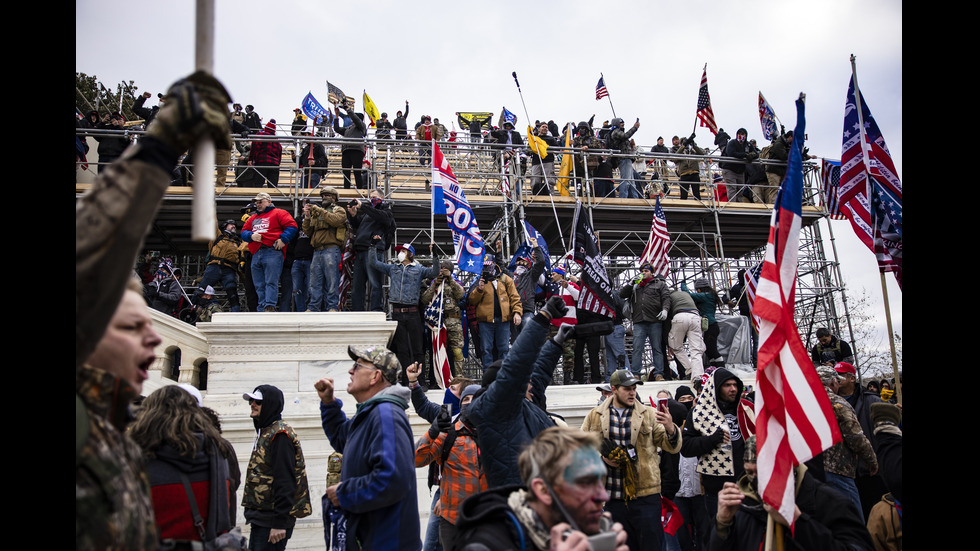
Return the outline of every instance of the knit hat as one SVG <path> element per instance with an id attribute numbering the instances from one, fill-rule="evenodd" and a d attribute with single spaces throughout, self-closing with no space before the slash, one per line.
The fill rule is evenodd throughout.
<path id="1" fill-rule="evenodd" d="M 482 387 L 477 384 L 471 384 L 464 388 L 460 396 L 461 402 L 465 397 L 476 394 Z"/>

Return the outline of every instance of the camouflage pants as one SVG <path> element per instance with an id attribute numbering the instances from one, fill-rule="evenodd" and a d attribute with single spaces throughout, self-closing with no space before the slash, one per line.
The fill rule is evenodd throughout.
<path id="1" fill-rule="evenodd" d="M 462 352 L 463 344 L 463 328 L 460 318 L 448 317 L 444 319 L 444 323 L 447 329 L 447 349 L 453 369 L 453 375 L 456 376 L 462 374 L 463 356 Z"/>
<path id="2" fill-rule="evenodd" d="M 574 353 L 575 339 L 567 339 L 562 346 L 562 368 L 564 376 L 564 381 L 566 384 L 570 381 L 574 368 Z M 556 337 L 559 328 L 551 324 L 549 327 L 548 339 Z"/>

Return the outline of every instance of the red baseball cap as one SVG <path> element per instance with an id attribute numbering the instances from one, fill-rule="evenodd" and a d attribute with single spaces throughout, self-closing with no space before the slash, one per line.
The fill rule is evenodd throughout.
<path id="1" fill-rule="evenodd" d="M 839 373 L 848 373 L 856 375 L 856 371 L 855 367 L 851 364 L 846 362 L 838 362 L 833 368 Z"/>

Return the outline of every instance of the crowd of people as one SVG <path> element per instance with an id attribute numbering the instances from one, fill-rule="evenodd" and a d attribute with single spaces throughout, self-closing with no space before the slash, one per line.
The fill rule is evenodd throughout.
<path id="1" fill-rule="evenodd" d="M 599 390 L 606 393 L 577 429 L 548 409 L 547 390 L 557 366 L 577 343 L 604 332 L 602 321 L 582 323 L 574 308 L 578 287 L 563 264 L 553 267 L 547 285 L 539 246 L 508 275 L 498 263 L 488 262 L 465 303 L 484 307 L 487 338 L 480 382 L 452 378 L 442 406 L 429 402 L 420 383 L 425 371 L 412 344 L 425 277 L 446 285 L 453 274 L 434 257 L 430 268 L 419 266 L 412 243 L 399 245 L 397 262 L 386 264 L 379 256 L 386 246 L 382 197 L 374 201 L 339 207 L 367 235 L 362 283 L 385 274 L 393 280 L 388 298 L 402 309 L 392 346 L 347 347 L 352 362 L 345 392 L 357 402 L 356 415 L 348 418 L 335 391 L 339 382 L 327 376 L 315 382 L 324 436 L 342 457 L 339 476 L 322 497 L 325 546 L 336 549 L 423 549 L 415 467 L 438 464 L 437 538 L 443 549 L 759 549 L 773 524 L 789 524 L 759 498 L 752 392 L 729 369 L 695 361 L 700 345 L 674 348 L 672 343 L 707 337 L 681 321 L 675 334 L 672 320 L 667 341 L 673 355 L 686 354 L 683 377 L 692 382 L 646 403 L 638 393 L 643 357 L 626 367 L 624 351 Z M 193 386 L 166 386 L 152 393 L 133 410 L 160 341 L 132 267 L 180 154 L 204 135 L 228 146 L 227 93 L 215 78 L 200 71 L 174 84 L 143 140 L 125 151 L 76 204 L 76 549 L 243 549 L 234 506 L 240 489 L 245 523 L 250 524 L 249 550 L 285 549 L 297 520 L 313 513 L 306 463 L 298 433 L 282 418 L 284 394 L 272 383 L 242 390 L 257 435 L 245 474 L 238 473 L 236 456 Z M 844 439 L 795 471 L 797 484 L 793 528 L 775 532 L 787 547 L 803 549 L 901 549 L 901 406 L 886 403 L 861 387 L 842 343 L 832 335 L 813 350 L 818 370 Z M 251 271 L 262 310 L 274 309 L 284 251 L 304 228 L 260 193 L 240 236 L 253 255 Z M 650 264 L 620 294 L 652 334 L 679 315 L 707 316 L 721 301 L 705 281 L 669 290 Z M 535 275 L 548 289 L 542 301 L 524 302 L 522 278 Z M 432 427 L 416 443 L 406 414 L 410 404 Z M 368 308 L 366 289 L 361 288 L 359 308 Z M 329 219 L 329 199 L 318 214 Z M 210 276 L 221 280 L 221 261 Z M 171 286 L 181 277 L 170 269 Z M 159 281 L 158 297 L 169 289 Z"/>
<path id="2" fill-rule="evenodd" d="M 355 110 L 351 97 L 334 104 L 333 112 L 311 121 L 298 107 L 290 124 L 278 124 L 275 118 L 262 119 L 252 106 L 235 103 L 230 112 L 231 131 L 237 138 L 233 147 L 217 150 L 217 185 L 225 185 L 229 167 L 234 169 L 234 182 L 241 187 L 278 186 L 284 158 L 283 137 L 299 138 L 298 146 L 290 154 L 303 188 L 315 188 L 329 172 L 328 148 L 315 138 L 334 137 L 345 138 L 339 146 L 344 188 L 370 189 L 373 172 L 368 154 L 371 147 L 415 150 L 420 166 L 430 165 L 432 140 L 488 152 L 495 163 L 501 163 L 507 179 L 526 183 L 532 195 L 556 193 L 557 172 L 563 153 L 549 152 L 542 157 L 532 141 L 548 147 L 573 147 L 574 182 L 587 186 L 595 197 L 652 198 L 669 194 L 672 182 L 677 184 L 680 200 L 702 199 L 702 190 L 709 186 L 719 201 L 772 203 L 785 172 L 785 165 L 793 139 L 793 131 L 782 132 L 763 148 L 741 127 L 733 139 L 721 128 L 711 148 L 697 145 L 693 132 L 689 137 L 673 136 L 668 147 L 661 135 L 649 150 L 637 145 L 633 137 L 641 127 L 638 119 L 630 126 L 621 118 L 614 118 L 594 127 L 595 114 L 588 120 L 559 127 L 554 120 L 533 122 L 530 136 L 523 136 L 505 107 L 494 126 L 491 113 L 456 113 L 461 131 L 450 130 L 435 117 L 422 114 L 412 130 L 408 128 L 409 101 L 392 121 L 385 112 L 376 121 Z M 79 114 L 76 124 L 78 140 L 76 161 L 82 163 L 88 146 L 84 139 L 87 130 L 146 129 L 166 100 L 161 93 L 158 106 L 144 106 L 151 95 L 148 91 L 135 99 L 131 112 L 141 120 L 127 122 L 122 112 Z M 91 132 L 98 143 L 99 171 L 121 155 L 133 136 L 129 134 Z M 173 185 L 189 185 L 193 160 L 192 150 L 173 172 Z M 717 163 L 717 170 L 706 170 L 703 159 Z"/>

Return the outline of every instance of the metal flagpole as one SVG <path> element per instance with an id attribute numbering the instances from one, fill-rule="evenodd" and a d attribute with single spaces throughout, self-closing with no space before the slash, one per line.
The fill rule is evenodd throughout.
<path id="1" fill-rule="evenodd" d="M 542 161 L 541 165 L 546 187 L 549 193 L 549 198 L 555 219 L 561 241 L 563 246 L 565 245 L 560 220 L 557 214 L 557 210 L 555 206 L 551 189 L 544 167 L 543 157 L 538 156 Z M 528 124 L 530 127 L 530 119 L 515 70 L 512 74 L 520 96 Z M 532 136 L 528 136 L 528 141 L 532 141 Z"/>
<path id="2" fill-rule="evenodd" d="M 216 151 L 214 141 L 210 138 L 201 138 L 194 147 L 195 173 L 193 192 L 192 215 L 192 237 L 195 241 L 204 242 L 214 239 L 217 225 L 214 200 L 215 190 L 214 174 Z M 214 27 L 214 0 L 197 0 L 196 7 L 195 46 L 195 68 L 213 75 Z"/>
<path id="3" fill-rule="evenodd" d="M 430 205 L 430 243 L 434 243 L 434 213 L 435 207 L 434 205 Z M 435 141 L 434 136 L 432 140 L 431 169 L 434 173 L 435 169 L 435 157 L 434 153 L 435 145 Z M 432 176 L 430 172 L 430 179 Z M 434 190 L 434 184 L 433 187 Z"/>
<path id="4" fill-rule="evenodd" d="M 608 90 L 608 86 L 605 82 L 603 73 L 600 73 L 600 76 L 606 88 L 606 96 L 610 104 L 611 109 L 613 114 L 613 117 L 616 118 L 617 116 L 615 110 L 611 101 L 611 95 Z"/>

